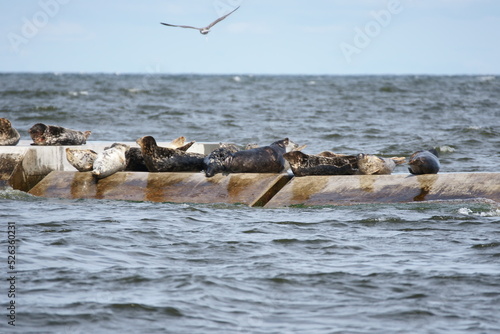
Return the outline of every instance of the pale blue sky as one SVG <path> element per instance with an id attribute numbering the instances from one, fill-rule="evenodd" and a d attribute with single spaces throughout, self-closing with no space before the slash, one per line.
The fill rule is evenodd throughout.
<path id="1" fill-rule="evenodd" d="M 147 1 L 89 0 L 37 0 L 7 1 L 0 2 L 0 72 L 22 71 L 27 72 L 189 73 L 254 74 L 500 74 L 500 0 L 221 0 L 151 0 Z M 176 24 L 203 26 L 240 4 L 240 9 L 214 27 L 206 37 L 195 30 L 160 26 L 161 21 Z"/>

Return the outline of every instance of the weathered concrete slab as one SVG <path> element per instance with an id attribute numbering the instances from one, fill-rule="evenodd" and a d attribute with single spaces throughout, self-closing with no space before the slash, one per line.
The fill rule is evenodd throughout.
<path id="1" fill-rule="evenodd" d="M 91 149 L 99 153 L 114 142 L 94 141 L 89 141 L 86 145 L 76 146 L 32 146 L 30 140 L 21 140 L 17 146 L 0 146 L 0 187 L 10 186 L 15 189 L 24 191 L 28 191 L 35 185 L 52 171 L 77 171 L 67 160 L 65 151 L 66 147 L 75 147 L 83 149 Z M 196 143 L 189 148 L 188 152 L 207 154 L 219 147 L 219 143 Z M 132 147 L 139 147 L 135 142 L 126 142 L 120 141 Z M 159 142 L 159 146 L 167 146 L 170 142 Z"/>
<path id="2" fill-rule="evenodd" d="M 407 174 L 385 175 L 320 176 L 295 177 L 264 206 L 267 207 L 282 207 L 296 205 L 314 206 L 359 204 L 368 203 L 393 203 L 440 200 L 464 200 L 480 198 L 500 202 L 500 173 L 454 173 L 450 174 L 420 175 L 416 176 Z"/>
<path id="3" fill-rule="evenodd" d="M 262 206 L 291 179 L 287 174 L 231 174 L 227 176 L 219 174 L 207 179 L 203 173 L 162 173 L 120 172 L 106 178 L 97 181 L 90 173 L 53 171 L 28 192 L 34 196 L 74 199 L 87 198 L 138 201 L 171 202 L 180 203 L 240 203 L 252 206 Z"/>

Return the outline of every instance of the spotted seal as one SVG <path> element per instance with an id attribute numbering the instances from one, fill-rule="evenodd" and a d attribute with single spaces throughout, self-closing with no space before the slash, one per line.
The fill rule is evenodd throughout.
<path id="1" fill-rule="evenodd" d="M 147 172 L 148 169 L 145 163 L 144 158 L 142 155 L 141 148 L 139 147 L 131 147 L 126 153 L 126 157 L 127 165 L 124 171 L 134 171 Z M 185 144 L 186 138 L 183 136 L 181 136 L 168 143 L 166 147 L 173 148 L 177 148 L 181 147 Z"/>
<path id="2" fill-rule="evenodd" d="M 332 156 L 328 154 L 326 155 L 309 155 L 299 151 L 294 151 L 283 154 L 284 157 L 289 163 L 293 173 L 296 176 L 323 175 L 352 175 L 356 173 L 358 168 L 356 156 L 335 154 Z"/>
<path id="3" fill-rule="evenodd" d="M 87 172 L 93 170 L 93 166 L 98 154 L 94 151 L 89 149 L 85 149 L 69 148 L 69 147 L 65 149 L 67 161 L 80 172 Z"/>
<path id="4" fill-rule="evenodd" d="M 129 147 L 130 146 L 123 144 L 119 143 L 115 143 L 110 147 L 105 149 L 98 154 L 93 164 L 92 174 L 99 179 L 107 177 L 119 171 L 123 171 L 126 166 L 126 159 L 125 154 Z"/>
<path id="5" fill-rule="evenodd" d="M 50 125 L 46 125 L 42 123 L 38 123 L 29 128 L 29 133 L 33 141 L 32 145 L 81 145 L 86 144 L 86 140 L 90 135 L 92 131 L 85 131 L 83 132 L 75 130 L 65 128 L 60 126 Z"/>
<path id="6" fill-rule="evenodd" d="M 438 157 L 438 153 L 434 148 L 429 150 L 419 151 L 415 152 L 410 156 L 409 161 L 409 172 L 416 175 L 423 174 L 437 174 L 440 169 L 440 163 Z"/>
<path id="7" fill-rule="evenodd" d="M 0 118 L 0 146 L 13 146 L 17 145 L 20 139 L 20 135 L 18 131 L 14 128 L 9 120 L 5 118 Z"/>
<path id="8" fill-rule="evenodd" d="M 206 155 L 186 152 L 195 142 L 191 142 L 181 147 L 175 148 L 162 147 L 158 146 L 156 140 L 151 136 L 146 136 L 137 139 L 136 143 L 140 146 L 142 155 L 149 172 L 198 172 L 204 169 L 203 161 Z"/>
<path id="9" fill-rule="evenodd" d="M 387 174 L 391 174 L 397 165 L 405 163 L 405 158 L 403 157 L 382 158 L 375 155 L 361 153 L 357 155 L 357 161 L 359 172 L 359 174 L 371 175 L 374 174 L 378 175 Z"/>

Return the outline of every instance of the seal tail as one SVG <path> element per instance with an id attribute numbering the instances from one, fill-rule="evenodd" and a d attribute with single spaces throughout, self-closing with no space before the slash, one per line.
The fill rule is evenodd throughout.
<path id="1" fill-rule="evenodd" d="M 85 139 L 89 139 L 87 138 L 91 135 L 91 131 L 85 131 L 83 132 Z"/>
<path id="2" fill-rule="evenodd" d="M 177 150 L 186 151 L 196 142 L 194 141 L 193 141 L 189 142 L 190 143 L 183 145 L 185 146 L 178 147 L 176 148 Z"/>

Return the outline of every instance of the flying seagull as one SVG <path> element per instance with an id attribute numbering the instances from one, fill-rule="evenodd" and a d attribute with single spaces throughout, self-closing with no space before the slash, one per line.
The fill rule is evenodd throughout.
<path id="1" fill-rule="evenodd" d="M 228 16 L 238 9 L 240 6 L 237 7 L 237 8 L 225 15 L 217 19 L 211 23 L 207 26 L 202 28 L 192 27 L 194 26 L 178 25 L 174 25 L 161 22 L 161 24 L 168 26 L 174 27 L 189 28 L 199 30 L 201 34 L 208 34 L 210 30 L 214 25 L 223 20 Z"/>

